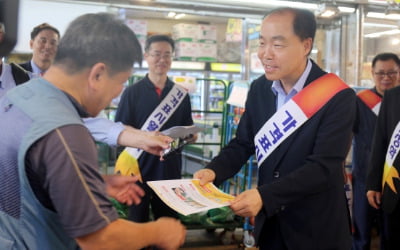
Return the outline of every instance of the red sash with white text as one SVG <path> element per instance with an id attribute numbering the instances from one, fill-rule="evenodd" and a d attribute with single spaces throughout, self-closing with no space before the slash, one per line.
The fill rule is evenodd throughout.
<path id="1" fill-rule="evenodd" d="M 366 106 L 370 108 L 372 112 L 376 115 L 378 115 L 382 99 L 381 97 L 371 90 L 367 89 L 366 89 L 357 93 L 357 95 L 363 102 Z"/>
<path id="2" fill-rule="evenodd" d="M 254 139 L 258 164 L 259 167 L 265 159 L 287 138 L 319 110 L 334 96 L 343 89 L 349 88 L 336 74 L 329 73 L 315 80 L 303 89 L 281 107 L 263 126 L 257 133 Z"/>

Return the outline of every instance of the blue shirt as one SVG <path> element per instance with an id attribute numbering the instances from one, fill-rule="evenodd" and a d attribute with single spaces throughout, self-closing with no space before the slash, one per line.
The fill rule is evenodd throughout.
<path id="1" fill-rule="evenodd" d="M 33 60 L 30 61 L 32 68 L 32 72 L 33 76 L 40 76 L 42 72 L 43 73 L 44 73 L 34 62 Z"/>
<path id="2" fill-rule="evenodd" d="M 2 70 L 0 76 L 0 97 L 1 97 L 10 89 L 15 87 L 16 85 L 15 81 L 12 74 L 12 70 L 10 65 L 3 63 L 2 66 Z"/>
<path id="3" fill-rule="evenodd" d="M 273 92 L 276 96 L 276 106 L 277 110 L 284 104 L 288 101 L 295 95 L 302 90 L 306 81 L 307 77 L 309 74 L 311 70 L 312 65 L 310 60 L 308 58 L 306 69 L 289 92 L 290 93 L 286 94 L 281 84 L 280 80 L 277 80 L 273 81 L 271 88 Z"/>
<path id="4" fill-rule="evenodd" d="M 118 138 L 120 134 L 124 129 L 124 125 L 120 122 L 114 122 L 105 118 L 97 117 L 93 118 L 84 118 L 83 120 L 85 125 L 89 130 L 92 135 L 95 139 L 97 141 L 99 141 L 107 144 L 110 146 L 117 146 L 118 144 Z"/>

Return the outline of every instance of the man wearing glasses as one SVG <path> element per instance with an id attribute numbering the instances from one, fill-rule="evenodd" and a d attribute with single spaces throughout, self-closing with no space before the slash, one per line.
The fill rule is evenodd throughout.
<path id="1" fill-rule="evenodd" d="M 372 227 L 377 224 L 382 238 L 384 235 L 384 231 L 382 225 L 382 220 L 380 211 L 371 207 L 368 203 L 366 195 L 366 182 L 367 168 L 369 163 L 375 126 L 382 98 L 386 90 L 393 88 L 398 84 L 399 78 L 400 61 L 397 55 L 392 53 L 382 53 L 375 56 L 372 62 L 372 67 L 371 72 L 375 86 L 373 88 L 360 91 L 357 95 L 357 113 L 354 129 L 353 152 L 352 171 L 353 193 L 353 223 L 354 227 L 353 242 L 353 250 L 370 249 L 371 233 Z M 381 240 L 381 247 L 383 250 L 383 241 Z"/>
<path id="2" fill-rule="evenodd" d="M 115 120 L 138 129 L 153 131 L 161 131 L 174 126 L 184 126 L 193 125 L 190 100 L 186 90 L 176 84 L 168 78 L 167 74 L 171 67 L 173 54 L 175 48 L 174 42 L 169 36 L 163 35 L 155 35 L 148 38 L 145 44 L 145 49 L 144 58 L 148 65 L 149 72 L 143 79 L 126 88 L 122 95 L 117 111 Z M 129 212 L 128 219 L 137 222 L 145 222 L 149 220 L 150 208 L 149 210 L 150 203 L 154 219 L 164 216 L 173 217 L 177 217 L 177 213 L 164 204 L 145 183 L 148 181 L 172 179 L 177 179 L 181 178 L 181 169 L 182 163 L 181 154 L 181 150 L 177 150 L 161 162 L 159 158 L 144 152 L 133 156 L 138 160 L 140 172 L 143 182 L 143 187 L 146 193 L 139 205 L 131 206 Z"/>

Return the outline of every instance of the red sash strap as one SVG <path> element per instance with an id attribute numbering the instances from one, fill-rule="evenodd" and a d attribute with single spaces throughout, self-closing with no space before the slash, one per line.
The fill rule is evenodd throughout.
<path id="1" fill-rule="evenodd" d="M 362 101 L 364 103 L 376 114 L 378 114 L 379 110 L 379 108 L 382 98 L 374 92 L 368 89 L 366 89 L 357 93 L 357 95 Z"/>
<path id="2" fill-rule="evenodd" d="M 259 167 L 265 159 L 287 138 L 319 110 L 334 96 L 343 89 L 350 88 L 339 77 L 331 73 L 329 73 L 317 79 L 304 88 L 278 110 L 261 128 L 257 133 L 254 139 L 258 164 Z"/>

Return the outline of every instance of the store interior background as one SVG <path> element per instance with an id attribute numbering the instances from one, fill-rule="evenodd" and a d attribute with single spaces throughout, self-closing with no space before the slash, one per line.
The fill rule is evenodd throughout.
<path id="1" fill-rule="evenodd" d="M 348 0 L 326 1 L 321 0 L 301 1 L 281 1 L 271 0 L 267 1 L 209 0 L 194 0 L 188 1 L 170 0 L 52 0 L 21 0 L 20 4 L 18 37 L 16 46 L 13 54 L 20 58 L 30 56 L 31 51 L 29 47 L 30 32 L 34 26 L 42 22 L 47 22 L 59 29 L 62 35 L 69 22 L 77 16 L 85 13 L 96 12 L 113 12 L 125 19 L 145 20 L 146 24 L 147 35 L 158 33 L 171 34 L 173 25 L 180 23 L 205 24 L 216 26 L 217 32 L 218 62 L 229 62 L 240 63 L 240 70 L 237 74 L 223 75 L 230 80 L 250 80 L 263 72 L 253 66 L 257 64 L 251 56 L 257 50 L 256 45 L 252 43 L 255 36 L 249 39 L 249 34 L 254 26 L 259 24 L 262 18 L 270 9 L 281 6 L 297 6 L 314 10 L 317 15 L 322 8 L 340 11 L 331 17 L 325 18 L 318 16 L 318 30 L 312 56 L 325 70 L 336 73 L 352 86 L 367 86 L 371 84 L 368 66 L 373 56 L 380 52 L 387 51 L 399 53 L 400 32 L 399 28 L 400 12 L 399 4 L 394 1 L 386 0 Z M 227 26 L 229 19 L 239 19 L 242 24 L 242 40 L 237 42 L 230 42 L 226 39 Z M 195 65 L 191 71 L 191 65 L 187 66 L 180 64 L 182 74 L 197 70 Z M 224 49 L 228 47 L 236 50 L 229 56 Z M 167 17 L 170 12 L 176 12 L 176 17 Z M 186 14 L 179 19 L 175 19 L 179 14 Z M 190 68 L 185 71 L 184 67 Z"/>
<path id="2" fill-rule="evenodd" d="M 30 33 L 33 27 L 45 21 L 58 28 L 62 35 L 70 21 L 76 17 L 85 13 L 110 12 L 127 21 L 136 22 L 132 26 L 142 44 L 149 35 L 160 33 L 174 35 L 177 26 L 184 24 L 199 25 L 205 27 L 212 27 L 210 33 L 215 32 L 211 40 L 207 42 L 213 55 L 200 61 L 198 57 L 182 60 L 179 54 L 179 48 L 188 40 L 176 38 L 177 52 L 169 76 L 192 78 L 196 86 L 191 96 L 193 115 L 196 125 L 202 126 L 204 130 L 199 138 L 197 145 L 186 147 L 187 158 L 197 159 L 198 166 L 191 163 L 185 165 L 193 168 L 189 174 L 208 162 L 234 134 L 237 122 L 240 117 L 242 102 L 234 106 L 226 104 L 234 86 L 244 87 L 239 89 L 246 91 L 251 81 L 264 72 L 257 57 L 258 29 L 263 16 L 272 8 L 287 6 L 306 8 L 314 11 L 317 17 L 318 28 L 311 56 L 326 71 L 335 73 L 356 90 L 372 86 L 370 70 L 370 61 L 379 52 L 392 52 L 400 54 L 400 4 L 391 0 L 339 0 L 335 1 L 317 0 L 302 1 L 260 0 L 247 1 L 231 0 L 193 0 L 189 1 L 173 0 L 20 0 L 18 34 L 17 43 L 13 51 L 5 60 L 12 62 L 20 62 L 28 60 L 32 55 L 29 47 Z M 105 112 L 106 116 L 112 120 L 118 101 L 118 97 Z M 143 76 L 147 71 L 146 62 L 141 67 L 135 66 L 135 76 Z M 112 163 L 116 153 L 111 156 L 104 160 Z M 333 15 L 324 18 L 325 11 L 330 11 Z M 177 30 L 185 34 L 184 27 Z M 114 40 L 118 44 L 118 36 Z M 136 79 L 132 77 L 131 84 Z"/>
<path id="3" fill-rule="evenodd" d="M 195 90 L 191 95 L 193 114 L 196 124 L 204 129 L 195 145 L 186 147 L 184 151 L 184 161 L 190 160 L 185 166 L 185 173 L 189 174 L 207 163 L 234 134 L 237 122 L 240 117 L 242 101 L 235 106 L 227 104 L 227 100 L 235 86 L 242 91 L 246 91 L 251 81 L 264 72 L 256 55 L 258 43 L 258 29 L 263 16 L 272 8 L 287 6 L 306 8 L 314 11 L 317 17 L 318 28 L 311 56 L 326 71 L 335 73 L 356 90 L 372 86 L 370 71 L 370 61 L 379 52 L 392 52 L 400 54 L 400 5 L 396 1 L 386 0 L 339 0 L 335 1 L 313 0 L 307 1 L 255 0 L 251 1 L 227 0 L 84 0 L 20 0 L 17 44 L 7 61 L 20 62 L 28 60 L 32 55 L 29 47 L 30 33 L 33 27 L 45 21 L 58 28 L 62 36 L 70 21 L 76 17 L 85 13 L 108 12 L 114 13 L 122 19 L 135 22 L 132 26 L 142 44 L 149 35 L 160 33 L 173 35 L 175 27 L 184 24 L 200 25 L 213 28 L 215 36 L 207 46 L 213 46 L 214 50 L 208 50 L 214 55 L 200 61 L 195 57 L 188 60 L 174 59 L 169 76 L 174 77 L 184 76 L 195 81 Z M 105 148 L 103 163 L 109 166 L 113 164 L 116 152 Z M 112 119 L 119 101 L 117 97 L 105 112 L 105 116 Z M 147 71 L 146 62 L 141 67 L 135 65 L 135 76 L 143 76 Z M 323 17 L 324 11 L 330 11 L 333 16 Z M 179 57 L 179 48 L 184 42 L 176 42 Z M 130 84 L 138 78 L 133 77 Z M 114 41 L 118 43 L 117 36 Z"/>

